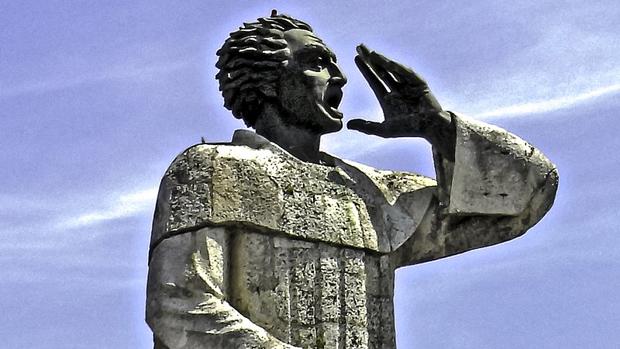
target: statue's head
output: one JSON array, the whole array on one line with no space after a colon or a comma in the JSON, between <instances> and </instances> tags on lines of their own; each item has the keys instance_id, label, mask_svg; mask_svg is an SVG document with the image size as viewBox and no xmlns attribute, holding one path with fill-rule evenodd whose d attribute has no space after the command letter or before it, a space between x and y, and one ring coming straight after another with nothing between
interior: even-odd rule
<instances>
[{"instance_id":1,"label":"statue's head","mask_svg":"<svg viewBox=\"0 0 620 349\"><path fill-rule=\"evenodd\" d=\"M232 33L218 52L219 59L216 65L220 70L217 75L224 100L224 106L231 111L235 117L243 119L247 126L253 127L267 107L276 108L283 123L308 129L315 133L322 134L338 131L342 128L342 114L337 108L342 97L342 86L346 83L346 79L337 65L335 56L320 39L314 35L311 27L302 21L283 15L272 14L271 17L259 18L257 22L247 23L237 31Z\"/></svg>"}]
</instances>

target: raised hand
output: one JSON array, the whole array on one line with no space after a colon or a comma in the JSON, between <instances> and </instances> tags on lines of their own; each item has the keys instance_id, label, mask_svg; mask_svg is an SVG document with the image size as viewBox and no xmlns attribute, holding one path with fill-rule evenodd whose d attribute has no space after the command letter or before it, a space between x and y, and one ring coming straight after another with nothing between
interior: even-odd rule
<instances>
[{"instance_id":1,"label":"raised hand","mask_svg":"<svg viewBox=\"0 0 620 349\"><path fill-rule=\"evenodd\" d=\"M355 58L355 62L377 97L384 114L384 121L380 123L359 119L352 120L347 123L347 127L361 132L386 138L399 137L423 137L433 144L436 148L449 158L453 158L454 142L454 130L449 113L444 111L429 89L426 81L409 68L386 57L376 52L368 50L364 45L358 45L357 50L358 54Z\"/></svg>"}]
</instances>

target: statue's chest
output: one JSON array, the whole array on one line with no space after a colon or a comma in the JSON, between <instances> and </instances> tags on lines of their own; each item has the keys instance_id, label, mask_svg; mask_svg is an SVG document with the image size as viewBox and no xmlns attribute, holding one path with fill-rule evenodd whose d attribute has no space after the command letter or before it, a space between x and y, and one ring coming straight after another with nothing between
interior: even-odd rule
<instances>
[{"instance_id":1,"label":"statue's chest","mask_svg":"<svg viewBox=\"0 0 620 349\"><path fill-rule=\"evenodd\" d=\"M379 348L384 346L374 344L393 343L393 278L394 272L387 255L375 254L359 250L334 246L324 243L295 240L290 238L238 231L230 241L231 260L229 302L247 317L282 340L303 347L320 347L318 343L327 343L329 348L362 348L366 347Z\"/></svg>"},{"instance_id":2,"label":"statue's chest","mask_svg":"<svg viewBox=\"0 0 620 349\"><path fill-rule=\"evenodd\" d=\"M413 193L434 183L428 179L417 175L367 169L363 170L338 160L338 166L331 167L306 163L298 160L280 150L256 149L240 146L216 146L204 145L191 148L174 162L164 177L154 224L153 243L168 235L182 230L205 226L241 226L307 241L314 241L378 253L387 253L407 239L418 223L425 211L431 195L413 198ZM412 200L399 200L404 193ZM416 206L401 204L416 201Z\"/></svg>"},{"instance_id":3,"label":"statue's chest","mask_svg":"<svg viewBox=\"0 0 620 349\"><path fill-rule=\"evenodd\" d=\"M354 190L354 184L341 169L306 164L303 168L296 163L283 161L274 157L267 163L240 160L236 158L219 157L212 173L211 199L213 212L211 219L214 223L235 221L246 222L291 236L306 240L323 241L329 243L376 251L389 252L389 244L386 238L374 229L368 206L359 193Z\"/></svg>"}]
</instances>

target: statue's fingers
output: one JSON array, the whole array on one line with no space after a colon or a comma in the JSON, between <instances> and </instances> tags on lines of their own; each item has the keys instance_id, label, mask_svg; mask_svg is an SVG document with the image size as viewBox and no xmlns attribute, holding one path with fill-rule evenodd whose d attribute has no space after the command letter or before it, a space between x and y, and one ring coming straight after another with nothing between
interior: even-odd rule
<instances>
[{"instance_id":1,"label":"statue's fingers","mask_svg":"<svg viewBox=\"0 0 620 349\"><path fill-rule=\"evenodd\" d=\"M376 73L387 83L397 84L399 82L397 78L386 68L386 62L391 60L386 57L379 54L375 51L370 51L365 45L361 44L357 48L357 52Z\"/></svg>"},{"instance_id":2,"label":"statue's fingers","mask_svg":"<svg viewBox=\"0 0 620 349\"><path fill-rule=\"evenodd\" d=\"M383 137L385 136L386 131L382 123L374 122L361 119L352 119L347 124L347 128L349 129L358 131L367 134L371 135L375 135Z\"/></svg>"},{"instance_id":3,"label":"statue's fingers","mask_svg":"<svg viewBox=\"0 0 620 349\"><path fill-rule=\"evenodd\" d=\"M385 96L389 91L387 87L377 74L372 69L369 65L362 57L363 56L357 55L354 60L357 66L360 71L381 103Z\"/></svg>"},{"instance_id":4,"label":"statue's fingers","mask_svg":"<svg viewBox=\"0 0 620 349\"><path fill-rule=\"evenodd\" d=\"M392 63L396 63L396 62L379 53L375 51L372 51L368 53L368 59L373 63L381 66L385 69L389 68L389 64Z\"/></svg>"},{"instance_id":5,"label":"statue's fingers","mask_svg":"<svg viewBox=\"0 0 620 349\"><path fill-rule=\"evenodd\" d=\"M385 66L381 64L377 64L376 62L370 61L367 58L366 63L379 78L388 89L392 91L400 89L401 85L400 81L392 72L385 68Z\"/></svg>"},{"instance_id":6,"label":"statue's fingers","mask_svg":"<svg viewBox=\"0 0 620 349\"><path fill-rule=\"evenodd\" d=\"M386 61L385 64L388 70L393 71L400 80L405 83L415 86L424 87L428 86L427 82L418 74L414 70L399 63L394 61Z\"/></svg>"},{"instance_id":7,"label":"statue's fingers","mask_svg":"<svg viewBox=\"0 0 620 349\"><path fill-rule=\"evenodd\" d=\"M363 44L361 44L356 47L356 50L360 56L364 57L368 57L369 53L370 55L370 50Z\"/></svg>"},{"instance_id":8,"label":"statue's fingers","mask_svg":"<svg viewBox=\"0 0 620 349\"><path fill-rule=\"evenodd\" d=\"M385 81L394 82L395 88L398 87L397 83L400 83L418 87L426 87L427 83L423 78L410 68L391 59L375 51L368 51L366 47L367 53L367 59L374 70L378 72L382 71L386 73L378 73Z\"/></svg>"},{"instance_id":9,"label":"statue's fingers","mask_svg":"<svg viewBox=\"0 0 620 349\"><path fill-rule=\"evenodd\" d=\"M376 52L374 51L370 51L363 43L357 46L357 51L362 60L369 66L389 89L393 90L399 88L399 81L390 71L385 68L384 64L378 64L370 59ZM384 59L388 58L383 57Z\"/></svg>"}]
</instances>

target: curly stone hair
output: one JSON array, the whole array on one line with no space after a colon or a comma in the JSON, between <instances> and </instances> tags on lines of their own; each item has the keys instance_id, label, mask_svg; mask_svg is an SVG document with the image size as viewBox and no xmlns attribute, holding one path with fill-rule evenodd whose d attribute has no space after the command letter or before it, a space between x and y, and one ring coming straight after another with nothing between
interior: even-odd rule
<instances>
[{"instance_id":1,"label":"curly stone hair","mask_svg":"<svg viewBox=\"0 0 620 349\"><path fill-rule=\"evenodd\" d=\"M222 46L216 53L219 57L216 66L220 70L216 77L219 82L219 88L224 98L224 106L231 111L236 118L243 119L247 126L253 127L262 110L264 100L277 97L279 72L288 58L290 51L284 38L284 32L293 29L300 29L312 32L312 28L306 23L283 14L277 15L274 9L270 17L258 18L256 22L246 23L236 31L231 33Z\"/></svg>"}]
</instances>

